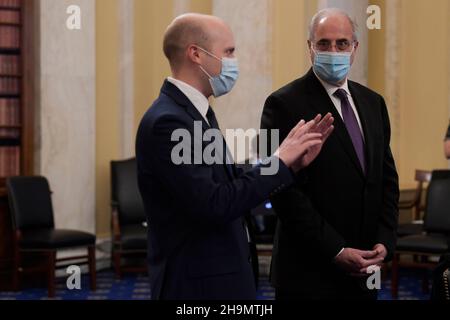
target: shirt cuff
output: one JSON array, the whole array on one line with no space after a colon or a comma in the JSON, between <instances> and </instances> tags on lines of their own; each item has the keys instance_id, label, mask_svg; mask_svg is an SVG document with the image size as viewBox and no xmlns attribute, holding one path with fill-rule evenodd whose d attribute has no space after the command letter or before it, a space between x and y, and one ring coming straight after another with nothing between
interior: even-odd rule
<instances>
[{"instance_id":1,"label":"shirt cuff","mask_svg":"<svg viewBox=\"0 0 450 320\"><path fill-rule=\"evenodd\" d=\"M336 259L344 250L346 248L342 248L339 252L334 258Z\"/></svg>"}]
</instances>

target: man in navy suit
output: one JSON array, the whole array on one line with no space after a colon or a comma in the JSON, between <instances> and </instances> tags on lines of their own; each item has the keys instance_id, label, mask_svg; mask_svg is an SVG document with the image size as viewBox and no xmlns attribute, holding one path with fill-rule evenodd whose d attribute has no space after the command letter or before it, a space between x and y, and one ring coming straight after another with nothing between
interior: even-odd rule
<instances>
[{"instance_id":1,"label":"man in navy suit","mask_svg":"<svg viewBox=\"0 0 450 320\"><path fill-rule=\"evenodd\" d=\"M234 54L234 40L230 28L221 20L215 17L196 14L188 14L176 18L168 28L164 38L164 52L170 63L172 74L163 84L160 95L143 117L138 130L136 144L136 153L138 169L138 181L148 220L148 256L152 299L255 299L256 295L248 244L249 237L244 218L253 207L293 183L293 174L310 164L319 153L323 143L333 130L333 117L329 114L323 117L319 116L307 123L300 121L271 157L245 174L237 169L226 153L226 147L222 134L214 140L218 147L214 153L215 162L206 161L203 156L210 145L201 138L208 129L218 129L217 121L207 99L212 95L217 97L231 91L238 74L238 68ZM184 145L187 149L180 153L178 134L188 133L189 138ZM263 170L271 167L275 162L279 168L272 174L264 174Z\"/></svg>"}]
</instances>

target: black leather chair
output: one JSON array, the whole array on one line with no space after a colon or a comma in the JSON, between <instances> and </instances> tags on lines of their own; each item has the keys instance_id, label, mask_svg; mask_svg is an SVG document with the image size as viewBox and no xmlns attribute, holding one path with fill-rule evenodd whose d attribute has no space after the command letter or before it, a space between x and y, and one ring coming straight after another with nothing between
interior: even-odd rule
<instances>
[{"instance_id":1,"label":"black leather chair","mask_svg":"<svg viewBox=\"0 0 450 320\"><path fill-rule=\"evenodd\" d=\"M424 170L415 170L415 181L417 182L417 186L413 197L411 200L401 201L399 203L399 210L410 210L412 214L411 218L411 222L405 223L399 225L397 231L397 235L400 237L420 234L424 232L423 227L423 218L422 213L424 212L425 208L422 202L422 197L424 189L424 184L429 182L431 178L431 172Z\"/></svg>"},{"instance_id":2,"label":"black leather chair","mask_svg":"<svg viewBox=\"0 0 450 320\"><path fill-rule=\"evenodd\" d=\"M431 269L435 267L435 263L429 262L427 257L435 255L438 256L450 252L450 248L449 244L450 238L450 170L437 170L432 172L432 177L427 192L426 206L423 229L425 233L402 237L397 240L396 252L392 262L391 289L393 298L398 297L398 273L399 265L418 268ZM400 257L407 254L421 256L423 261L419 263L415 262L409 263L404 262L400 263Z\"/></svg>"},{"instance_id":3,"label":"black leather chair","mask_svg":"<svg viewBox=\"0 0 450 320\"><path fill-rule=\"evenodd\" d=\"M134 257L145 257L147 250L147 236L146 217L142 199L138 188L137 177L137 167L135 158L118 161L111 161L111 180L112 184L111 193L111 198L112 216L111 220L112 236L112 253L116 275L119 279L123 272L147 272L145 261L140 265L135 263L130 266L123 266L123 258L128 258L129 260Z\"/></svg>"},{"instance_id":4,"label":"black leather chair","mask_svg":"<svg viewBox=\"0 0 450 320\"><path fill-rule=\"evenodd\" d=\"M91 290L96 290L95 235L80 231L71 230L55 229L54 224L53 209L51 199L51 193L47 179L41 176L8 178L6 182L14 232L14 264L13 283L15 290L19 289L20 276L22 272L46 272L48 279L48 297L55 297L55 271L56 263L62 261L76 261L77 266L88 262L89 266ZM46 266L42 267L35 266L31 268L25 267L23 255L32 252L46 255L47 261ZM86 247L88 252L86 256L80 256L56 259L56 252L60 249L76 248L77 247ZM58 267L67 267L71 263L64 265L58 265Z\"/></svg>"}]
</instances>

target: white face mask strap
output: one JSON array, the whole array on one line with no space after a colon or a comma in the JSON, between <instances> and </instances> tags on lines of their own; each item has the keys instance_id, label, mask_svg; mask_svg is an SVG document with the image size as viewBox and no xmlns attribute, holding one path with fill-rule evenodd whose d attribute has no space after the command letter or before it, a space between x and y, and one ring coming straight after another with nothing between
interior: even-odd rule
<instances>
[{"instance_id":1,"label":"white face mask strap","mask_svg":"<svg viewBox=\"0 0 450 320\"><path fill-rule=\"evenodd\" d=\"M213 54L199 46L197 46L198 48L207 54L213 57L219 61L221 61L223 60L219 58Z\"/></svg>"},{"instance_id":2,"label":"white face mask strap","mask_svg":"<svg viewBox=\"0 0 450 320\"><path fill-rule=\"evenodd\" d=\"M200 68L211 80L213 77L200 65L199 66Z\"/></svg>"}]
</instances>

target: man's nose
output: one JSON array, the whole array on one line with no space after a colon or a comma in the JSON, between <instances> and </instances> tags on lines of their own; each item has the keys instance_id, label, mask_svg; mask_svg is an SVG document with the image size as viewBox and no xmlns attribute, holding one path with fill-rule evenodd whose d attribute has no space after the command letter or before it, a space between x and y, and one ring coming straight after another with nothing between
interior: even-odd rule
<instances>
[{"instance_id":1,"label":"man's nose","mask_svg":"<svg viewBox=\"0 0 450 320\"><path fill-rule=\"evenodd\" d=\"M336 45L336 43L332 44L331 43L329 50L331 52L338 52Z\"/></svg>"},{"instance_id":2,"label":"man's nose","mask_svg":"<svg viewBox=\"0 0 450 320\"><path fill-rule=\"evenodd\" d=\"M328 49L329 52L338 52L339 50L337 49L336 42L332 43L331 43L329 48Z\"/></svg>"}]
</instances>

